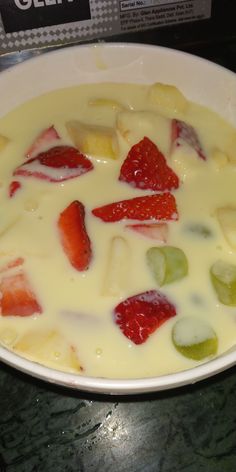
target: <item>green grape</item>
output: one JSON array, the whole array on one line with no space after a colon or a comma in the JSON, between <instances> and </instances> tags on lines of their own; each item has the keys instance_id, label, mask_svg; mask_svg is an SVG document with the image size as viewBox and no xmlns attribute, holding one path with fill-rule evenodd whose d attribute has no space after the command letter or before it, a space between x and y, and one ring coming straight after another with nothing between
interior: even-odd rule
<instances>
[{"instance_id":1,"label":"green grape","mask_svg":"<svg viewBox=\"0 0 236 472\"><path fill-rule=\"evenodd\" d=\"M216 334L211 326L207 324L202 320L195 317L184 317L177 321L174 326L172 330L172 341L175 347L179 353L188 358L196 360L202 360L206 358L214 355L217 353L218 345L218 339Z\"/></svg>"},{"instance_id":2,"label":"green grape","mask_svg":"<svg viewBox=\"0 0 236 472\"><path fill-rule=\"evenodd\" d=\"M159 286L172 283L186 276L188 272L188 264L187 259L184 253L181 249L175 247L167 246L162 247L153 247L148 250L146 255L148 264L153 275L155 279Z\"/></svg>"},{"instance_id":3,"label":"green grape","mask_svg":"<svg viewBox=\"0 0 236 472\"><path fill-rule=\"evenodd\" d=\"M223 304L230 306L236 306L236 266L224 261L219 260L213 264L210 269L210 274L212 283L218 297L218 300Z\"/></svg>"}]
</instances>

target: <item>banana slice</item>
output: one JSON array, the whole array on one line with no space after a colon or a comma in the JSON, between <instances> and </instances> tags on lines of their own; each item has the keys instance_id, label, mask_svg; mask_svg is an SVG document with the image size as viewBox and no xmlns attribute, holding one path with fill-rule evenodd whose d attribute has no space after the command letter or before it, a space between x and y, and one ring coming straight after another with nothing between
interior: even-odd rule
<instances>
[{"instance_id":1,"label":"banana slice","mask_svg":"<svg viewBox=\"0 0 236 472\"><path fill-rule=\"evenodd\" d=\"M188 101L180 91L174 86L160 83L156 83L149 87L148 96L148 101L155 106L158 112L170 115L178 113L184 113L187 109L188 105Z\"/></svg>"},{"instance_id":2,"label":"banana slice","mask_svg":"<svg viewBox=\"0 0 236 472\"><path fill-rule=\"evenodd\" d=\"M75 350L59 332L53 330L44 332L36 331L31 331L26 334L13 346L14 350L26 357L36 362L51 366L60 370L66 369L67 370L80 371L81 367Z\"/></svg>"},{"instance_id":3,"label":"banana slice","mask_svg":"<svg viewBox=\"0 0 236 472\"><path fill-rule=\"evenodd\" d=\"M113 128L102 126L94 125L90 125L84 124L78 121L74 120L66 123L66 127L69 134L74 144L79 150L81 152L89 156L101 159L117 159L119 156L119 150L118 141L117 137L116 132Z\"/></svg>"},{"instance_id":4,"label":"banana slice","mask_svg":"<svg viewBox=\"0 0 236 472\"><path fill-rule=\"evenodd\" d=\"M130 249L128 244L126 240L122 237L117 236L112 239L110 245L108 256L108 261L106 273L102 291L102 294L106 296L118 296L122 295L127 288L128 281L129 277L130 257Z\"/></svg>"}]
</instances>

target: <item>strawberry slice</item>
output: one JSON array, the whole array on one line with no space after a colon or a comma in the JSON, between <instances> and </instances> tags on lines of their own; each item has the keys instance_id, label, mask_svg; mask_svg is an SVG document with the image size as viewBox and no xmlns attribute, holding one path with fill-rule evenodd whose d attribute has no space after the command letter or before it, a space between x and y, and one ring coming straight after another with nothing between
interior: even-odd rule
<instances>
[{"instance_id":1,"label":"strawberry slice","mask_svg":"<svg viewBox=\"0 0 236 472\"><path fill-rule=\"evenodd\" d=\"M9 275L3 276L0 285L1 301L0 299L1 315L4 316L30 316L37 313L42 313L42 309L36 298L36 297L24 272L21 271L20 273Z\"/></svg>"},{"instance_id":2,"label":"strawberry slice","mask_svg":"<svg viewBox=\"0 0 236 472\"><path fill-rule=\"evenodd\" d=\"M79 271L84 271L88 269L92 256L91 243L85 227L85 210L83 204L78 201L73 201L60 215L58 221L58 226L62 245L67 256L72 266Z\"/></svg>"},{"instance_id":3,"label":"strawberry slice","mask_svg":"<svg viewBox=\"0 0 236 472\"><path fill-rule=\"evenodd\" d=\"M115 307L114 314L115 322L120 328L124 335L134 343L138 345L144 343L152 333L156 331L162 324L170 318L176 316L176 309L174 305L169 302L166 296L155 290L151 290L131 297L125 300Z\"/></svg>"},{"instance_id":4,"label":"strawberry slice","mask_svg":"<svg viewBox=\"0 0 236 472\"><path fill-rule=\"evenodd\" d=\"M8 193L10 198L11 198L15 195L16 191L20 189L22 185L21 184L19 181L12 181L9 186Z\"/></svg>"},{"instance_id":5,"label":"strawberry slice","mask_svg":"<svg viewBox=\"0 0 236 472\"><path fill-rule=\"evenodd\" d=\"M93 215L101 219L105 222L116 222L125 219L130 219L143 221L146 220L178 220L178 213L174 196L168 192L167 193L150 195L121 201L109 204L92 210Z\"/></svg>"},{"instance_id":6,"label":"strawberry slice","mask_svg":"<svg viewBox=\"0 0 236 472\"><path fill-rule=\"evenodd\" d=\"M48 150L25 162L14 171L13 175L16 176L34 177L52 182L60 182L77 177L93 169L93 165L89 160L89 159L79 152L76 148L69 146L57 146Z\"/></svg>"},{"instance_id":7,"label":"strawberry slice","mask_svg":"<svg viewBox=\"0 0 236 472\"><path fill-rule=\"evenodd\" d=\"M48 128L43 130L36 138L32 144L29 148L26 153L26 158L30 159L43 150L48 146L54 142L60 139L60 137L53 125L52 126Z\"/></svg>"},{"instance_id":8,"label":"strawberry slice","mask_svg":"<svg viewBox=\"0 0 236 472\"><path fill-rule=\"evenodd\" d=\"M180 120L174 119L172 121L172 128L171 145L172 151L176 147L186 144L195 150L198 155L200 159L206 160L206 156L203 150L198 136L195 129L190 125Z\"/></svg>"},{"instance_id":9,"label":"strawberry slice","mask_svg":"<svg viewBox=\"0 0 236 472\"><path fill-rule=\"evenodd\" d=\"M132 230L140 234L145 237L152 239L157 240L160 242L167 242L168 232L168 225L165 223L161 223L155 224L142 224L126 225L127 228Z\"/></svg>"},{"instance_id":10,"label":"strawberry slice","mask_svg":"<svg viewBox=\"0 0 236 472\"><path fill-rule=\"evenodd\" d=\"M165 158L156 145L148 138L144 137L141 141L133 146L129 152L121 168L120 173L119 180L127 183L133 187L143 189L147 189L155 191L163 191L177 189L179 186L179 179L172 169L168 166Z\"/></svg>"}]
</instances>

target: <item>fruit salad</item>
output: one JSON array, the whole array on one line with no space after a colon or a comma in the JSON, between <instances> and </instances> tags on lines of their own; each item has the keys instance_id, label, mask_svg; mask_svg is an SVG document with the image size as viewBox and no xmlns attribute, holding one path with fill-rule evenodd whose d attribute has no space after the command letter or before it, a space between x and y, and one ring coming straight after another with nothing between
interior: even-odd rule
<instances>
[{"instance_id":1,"label":"fruit salad","mask_svg":"<svg viewBox=\"0 0 236 472\"><path fill-rule=\"evenodd\" d=\"M0 120L0 342L2 346L32 361L60 370L87 376L114 378L131 378L152 377L192 368L234 347L236 337L236 130L212 111L190 101L175 86L158 83L147 85L102 83L90 84L54 91L25 103Z\"/></svg>"}]
</instances>

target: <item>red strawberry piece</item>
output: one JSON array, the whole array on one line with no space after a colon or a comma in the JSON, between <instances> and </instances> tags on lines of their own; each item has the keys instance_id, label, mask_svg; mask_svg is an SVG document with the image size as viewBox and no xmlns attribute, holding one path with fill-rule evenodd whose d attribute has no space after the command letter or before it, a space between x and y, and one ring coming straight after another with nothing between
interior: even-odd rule
<instances>
[{"instance_id":1,"label":"red strawberry piece","mask_svg":"<svg viewBox=\"0 0 236 472\"><path fill-rule=\"evenodd\" d=\"M142 224L126 225L127 228L132 230L140 234L145 237L156 240L160 242L167 242L168 232L168 225L165 223L160 223L154 224L156 223L152 224Z\"/></svg>"},{"instance_id":2,"label":"red strawberry piece","mask_svg":"<svg viewBox=\"0 0 236 472\"><path fill-rule=\"evenodd\" d=\"M30 147L27 151L26 153L26 157L30 159L54 142L60 139L60 137L53 125L49 128L45 129L39 134Z\"/></svg>"},{"instance_id":3,"label":"red strawberry piece","mask_svg":"<svg viewBox=\"0 0 236 472\"><path fill-rule=\"evenodd\" d=\"M177 189L179 186L179 179L172 169L168 166L165 158L156 145L148 138L144 137L141 141L132 147L120 170L119 180L127 183L133 187L144 189L149 189L155 191L163 191Z\"/></svg>"},{"instance_id":4,"label":"red strawberry piece","mask_svg":"<svg viewBox=\"0 0 236 472\"><path fill-rule=\"evenodd\" d=\"M85 212L83 204L78 201L74 201L59 215L58 224L62 245L67 256L72 266L79 271L84 271L88 269L92 256L91 243L85 227Z\"/></svg>"},{"instance_id":5,"label":"red strawberry piece","mask_svg":"<svg viewBox=\"0 0 236 472\"><path fill-rule=\"evenodd\" d=\"M57 146L41 153L35 157L25 162L14 171L13 175L17 176L18 175L27 177L30 176L52 182L60 182L77 177L93 169L93 165L89 160L89 159L79 152L76 148L69 146Z\"/></svg>"},{"instance_id":6,"label":"red strawberry piece","mask_svg":"<svg viewBox=\"0 0 236 472\"><path fill-rule=\"evenodd\" d=\"M184 144L184 143L193 148L201 159L206 160L206 156L203 150L198 136L195 129L190 125L180 120L174 119L172 121L172 134L171 138L172 146L172 150L174 147L178 147Z\"/></svg>"},{"instance_id":7,"label":"red strawberry piece","mask_svg":"<svg viewBox=\"0 0 236 472\"><path fill-rule=\"evenodd\" d=\"M145 342L151 334L157 330L162 324L170 318L176 316L176 309L174 305L169 302L166 296L155 290L151 290L131 297L123 301L115 308L114 312L115 322L120 328L124 335L134 343L137 344L141 344Z\"/></svg>"},{"instance_id":8,"label":"red strawberry piece","mask_svg":"<svg viewBox=\"0 0 236 472\"><path fill-rule=\"evenodd\" d=\"M9 186L9 191L8 189L9 195L10 199L11 198L15 195L16 191L20 189L22 185L21 184L19 181L12 181Z\"/></svg>"},{"instance_id":9,"label":"red strawberry piece","mask_svg":"<svg viewBox=\"0 0 236 472\"><path fill-rule=\"evenodd\" d=\"M109 204L92 210L92 214L106 222L116 222L125 219L130 219L143 221L146 220L178 220L178 213L174 196L168 192L167 193L150 195L121 201Z\"/></svg>"},{"instance_id":10,"label":"red strawberry piece","mask_svg":"<svg viewBox=\"0 0 236 472\"><path fill-rule=\"evenodd\" d=\"M30 316L37 313L42 313L42 309L36 298L36 297L24 272L20 272L20 273L9 275L4 276L1 281L0 285L1 299L0 301L1 313L2 316Z\"/></svg>"},{"instance_id":11,"label":"red strawberry piece","mask_svg":"<svg viewBox=\"0 0 236 472\"><path fill-rule=\"evenodd\" d=\"M4 266L0 269L0 273L4 272L8 270L19 266L23 264L24 263L24 259L21 257L19 257L11 261Z\"/></svg>"}]
</instances>

